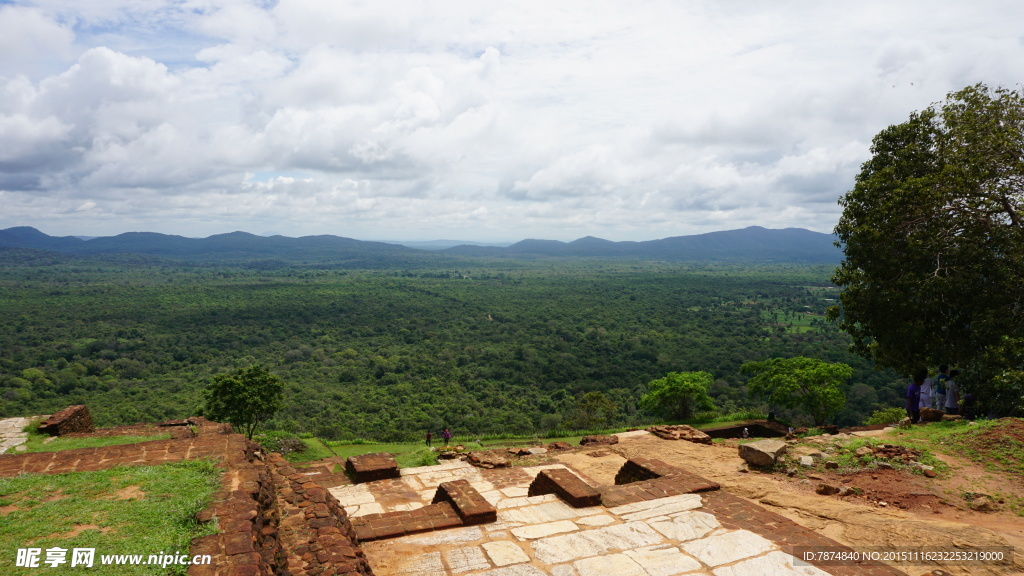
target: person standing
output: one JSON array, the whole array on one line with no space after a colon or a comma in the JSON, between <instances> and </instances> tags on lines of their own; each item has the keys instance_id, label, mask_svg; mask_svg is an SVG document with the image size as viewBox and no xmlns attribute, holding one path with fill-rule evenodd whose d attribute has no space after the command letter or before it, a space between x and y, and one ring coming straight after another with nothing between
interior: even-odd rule
<instances>
[{"instance_id":1,"label":"person standing","mask_svg":"<svg viewBox=\"0 0 1024 576\"><path fill-rule=\"evenodd\" d=\"M442 430L441 436L444 441L445 446L447 447L452 437L451 431L446 427Z\"/></svg>"},{"instance_id":2,"label":"person standing","mask_svg":"<svg viewBox=\"0 0 1024 576\"><path fill-rule=\"evenodd\" d=\"M921 386L927 375L927 371L920 371L914 375L911 383L908 387L906 396L907 400L906 405L906 410L912 424L920 422L920 396Z\"/></svg>"},{"instance_id":3,"label":"person standing","mask_svg":"<svg viewBox=\"0 0 1024 576\"><path fill-rule=\"evenodd\" d=\"M933 379L929 377L925 377L921 385L920 393L919 408L932 408Z\"/></svg>"},{"instance_id":4,"label":"person standing","mask_svg":"<svg viewBox=\"0 0 1024 576\"><path fill-rule=\"evenodd\" d=\"M946 414L953 415L958 414L960 395L960 388L956 380L959 374L959 370L954 370L949 373L949 378L946 382L946 387L945 408Z\"/></svg>"},{"instance_id":5,"label":"person standing","mask_svg":"<svg viewBox=\"0 0 1024 576\"><path fill-rule=\"evenodd\" d=\"M426 433L426 444L427 448L432 447L432 432L428 431Z\"/></svg>"},{"instance_id":6,"label":"person standing","mask_svg":"<svg viewBox=\"0 0 1024 576\"><path fill-rule=\"evenodd\" d=\"M948 365L939 365L939 374L936 380L934 389L936 402L935 403L935 407L940 410L945 410L946 384L950 377Z\"/></svg>"}]
</instances>

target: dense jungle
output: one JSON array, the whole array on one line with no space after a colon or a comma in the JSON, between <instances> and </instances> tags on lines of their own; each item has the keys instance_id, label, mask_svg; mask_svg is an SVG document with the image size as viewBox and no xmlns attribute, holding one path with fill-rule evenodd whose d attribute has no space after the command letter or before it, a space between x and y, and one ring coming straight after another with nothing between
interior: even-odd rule
<instances>
[{"instance_id":1,"label":"dense jungle","mask_svg":"<svg viewBox=\"0 0 1024 576\"><path fill-rule=\"evenodd\" d=\"M0 416L50 413L71 404L87 404L99 426L187 417L202 412L202 391L214 375L259 363L286 382L285 402L268 427L332 439L406 440L445 426L467 434L517 433L596 426L637 425L657 420L637 407L648 382L674 371L707 371L716 378L709 391L718 412L771 411L798 424L802 417L748 396L741 367L744 362L799 355L852 365L855 375L843 386L847 401L835 424L859 424L875 409L902 406L902 385L898 374L878 370L848 351L849 337L823 318L839 291L828 283L833 265L707 263L543 258L522 261L475 259L426 261L417 267L361 270L324 267L193 264L130 256L94 259L27 250L3 250L0 259ZM596 420L583 399L609 401Z\"/></svg>"}]
</instances>

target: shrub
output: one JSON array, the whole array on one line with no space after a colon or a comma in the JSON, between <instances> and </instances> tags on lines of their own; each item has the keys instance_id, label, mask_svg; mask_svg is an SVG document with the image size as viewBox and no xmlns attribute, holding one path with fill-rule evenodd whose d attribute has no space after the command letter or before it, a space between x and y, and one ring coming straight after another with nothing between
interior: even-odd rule
<instances>
[{"instance_id":1,"label":"shrub","mask_svg":"<svg viewBox=\"0 0 1024 576\"><path fill-rule=\"evenodd\" d=\"M293 434L282 431L271 431L264 434L258 435L257 440L262 447L268 452L276 452L285 455L295 452L305 452L306 446L299 437Z\"/></svg>"},{"instance_id":2,"label":"shrub","mask_svg":"<svg viewBox=\"0 0 1024 576\"><path fill-rule=\"evenodd\" d=\"M900 408L893 407L875 411L864 421L864 425L871 426L869 425L889 424L898 423L902 418L906 417L906 411Z\"/></svg>"}]
</instances>

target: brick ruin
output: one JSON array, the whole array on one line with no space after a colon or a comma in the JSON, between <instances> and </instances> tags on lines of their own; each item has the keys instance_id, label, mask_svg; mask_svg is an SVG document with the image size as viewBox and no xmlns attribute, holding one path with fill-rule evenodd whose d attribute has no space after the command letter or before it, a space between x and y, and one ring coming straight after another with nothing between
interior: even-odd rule
<instances>
[{"instance_id":1,"label":"brick ruin","mask_svg":"<svg viewBox=\"0 0 1024 576\"><path fill-rule=\"evenodd\" d=\"M72 405L52 415L39 424L39 431L53 436L61 436L73 433L89 433L93 431L93 422L90 413L85 405Z\"/></svg>"},{"instance_id":2,"label":"brick ruin","mask_svg":"<svg viewBox=\"0 0 1024 576\"><path fill-rule=\"evenodd\" d=\"M418 509L370 514L350 518L340 502L318 480L334 479L329 470L295 469L280 454L265 454L260 446L233 432L229 426L195 418L162 426L140 425L99 431L99 435L156 433L173 430L173 438L118 446L0 456L0 478L26 473L50 474L103 469L119 465L150 465L196 458L216 459L223 472L220 490L214 494L211 505L196 515L199 522L215 522L219 533L193 539L189 555L211 555L214 564L189 566L189 576L371 576L373 572L359 543L438 530L495 522L497 509L464 479L439 483L431 503ZM542 469L529 482L528 496L552 494L573 507L619 506L685 494L701 493L705 507L727 527L753 531L777 543L833 546L837 543L746 500L720 490L718 484L656 459L634 458L623 463L612 486L595 486L567 469ZM351 458L345 465L354 477L384 488L401 475L392 456L382 454ZM854 572L830 567L832 574L896 575L902 573L884 565L859 565ZM524 474L513 469L485 471L497 481L498 476ZM72 407L57 414L89 414L80 407ZM56 419L57 428L69 418ZM85 422L81 416L71 422Z\"/></svg>"}]
</instances>

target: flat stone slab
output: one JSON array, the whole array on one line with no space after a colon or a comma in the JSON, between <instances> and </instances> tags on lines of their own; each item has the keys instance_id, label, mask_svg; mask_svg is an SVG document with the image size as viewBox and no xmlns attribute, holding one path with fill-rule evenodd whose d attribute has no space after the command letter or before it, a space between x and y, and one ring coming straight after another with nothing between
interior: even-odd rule
<instances>
[{"instance_id":1,"label":"flat stone slab","mask_svg":"<svg viewBox=\"0 0 1024 576\"><path fill-rule=\"evenodd\" d=\"M571 521L567 520L563 520L544 524L530 525L512 529L511 533L518 538L526 540L531 540L564 533L577 531L579 529L577 525Z\"/></svg>"},{"instance_id":2,"label":"flat stone slab","mask_svg":"<svg viewBox=\"0 0 1024 576\"><path fill-rule=\"evenodd\" d=\"M506 541L494 541L484 543L482 546L487 555L495 566L499 567L528 562L531 561L529 557L516 542Z\"/></svg>"},{"instance_id":3,"label":"flat stone slab","mask_svg":"<svg viewBox=\"0 0 1024 576\"><path fill-rule=\"evenodd\" d=\"M701 565L697 560L683 553L677 547L670 545L659 546L626 551L625 554L639 564L649 576L672 576L701 569ZM755 571L749 574L760 574Z\"/></svg>"},{"instance_id":4,"label":"flat stone slab","mask_svg":"<svg viewBox=\"0 0 1024 576\"><path fill-rule=\"evenodd\" d=\"M501 509L499 515L501 520L508 523L529 524L540 524L562 520L568 520L587 515L594 515L601 512L601 508L592 508L574 509L558 499L540 504Z\"/></svg>"},{"instance_id":5,"label":"flat stone slab","mask_svg":"<svg viewBox=\"0 0 1024 576\"><path fill-rule=\"evenodd\" d=\"M476 574L473 576L548 576L545 572L534 566L526 564L519 564L497 568Z\"/></svg>"},{"instance_id":6,"label":"flat stone slab","mask_svg":"<svg viewBox=\"0 0 1024 576\"><path fill-rule=\"evenodd\" d=\"M721 527L719 522L712 514L694 511L678 515L667 521L650 522L649 525L667 538L681 542L702 538L714 530Z\"/></svg>"},{"instance_id":7,"label":"flat stone slab","mask_svg":"<svg viewBox=\"0 0 1024 576\"><path fill-rule=\"evenodd\" d=\"M583 559L572 563L579 576L648 576L647 572L634 560L624 554L612 554L610 555Z\"/></svg>"},{"instance_id":8,"label":"flat stone slab","mask_svg":"<svg viewBox=\"0 0 1024 576\"><path fill-rule=\"evenodd\" d=\"M624 524L614 525L575 533L549 537L532 542L531 547L537 559L549 564L557 564L587 557L603 555L612 549L624 550L649 546L663 542L663 537L643 522L631 522Z\"/></svg>"},{"instance_id":9,"label":"flat stone slab","mask_svg":"<svg viewBox=\"0 0 1024 576\"><path fill-rule=\"evenodd\" d=\"M449 550L445 553L445 559L452 573L460 573L475 570L483 570L491 567L481 548L475 547L468 547Z\"/></svg>"},{"instance_id":10,"label":"flat stone slab","mask_svg":"<svg viewBox=\"0 0 1024 576\"><path fill-rule=\"evenodd\" d=\"M775 551L768 554L747 560L728 566L713 570L714 576L746 576L755 574L766 576L829 576L828 573L806 563L801 563L797 567L794 557L779 551Z\"/></svg>"},{"instance_id":11,"label":"flat stone slab","mask_svg":"<svg viewBox=\"0 0 1024 576\"><path fill-rule=\"evenodd\" d=\"M634 520L648 518L696 509L701 507L702 503L701 497L696 494L683 494L614 507L606 509L608 512L627 519Z\"/></svg>"},{"instance_id":12,"label":"flat stone slab","mask_svg":"<svg viewBox=\"0 0 1024 576\"><path fill-rule=\"evenodd\" d=\"M734 562L746 558L759 555L770 550L774 547L770 541L746 530L738 530L684 543L681 546L684 551L698 559L705 564L713 567Z\"/></svg>"}]
</instances>

